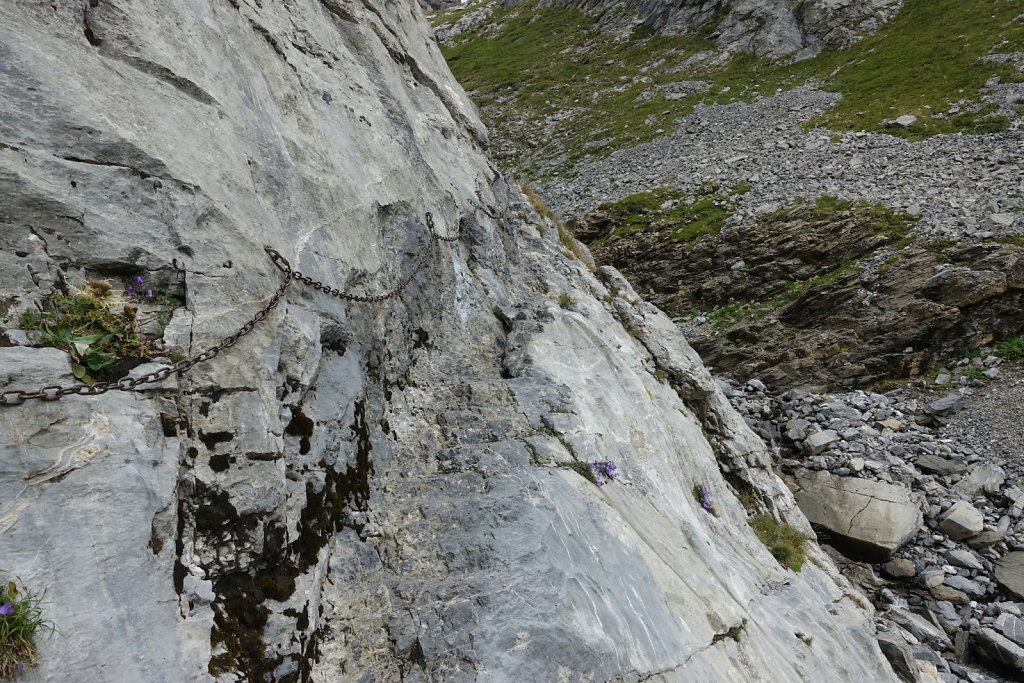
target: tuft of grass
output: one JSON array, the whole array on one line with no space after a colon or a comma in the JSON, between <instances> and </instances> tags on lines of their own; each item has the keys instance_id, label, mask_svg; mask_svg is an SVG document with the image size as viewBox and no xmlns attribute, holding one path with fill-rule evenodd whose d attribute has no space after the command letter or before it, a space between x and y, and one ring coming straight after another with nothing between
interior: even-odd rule
<instances>
[{"instance_id":1,"label":"tuft of grass","mask_svg":"<svg viewBox=\"0 0 1024 683\"><path fill-rule=\"evenodd\" d=\"M19 587L14 581L8 580L5 585L0 586L0 678L11 678L19 671L36 666L39 660L35 641L36 637L44 633L50 635L57 630L53 623L43 618L41 606L41 598L23 587Z\"/></svg>"},{"instance_id":2,"label":"tuft of grass","mask_svg":"<svg viewBox=\"0 0 1024 683\"><path fill-rule=\"evenodd\" d=\"M1015 336L998 343L994 347L995 354L1004 359L1016 361L1024 361L1024 336Z\"/></svg>"},{"instance_id":3,"label":"tuft of grass","mask_svg":"<svg viewBox=\"0 0 1024 683\"><path fill-rule=\"evenodd\" d=\"M554 211L544 203L533 188L528 184L522 184L521 189L539 215L552 221L558 223L559 221Z\"/></svg>"},{"instance_id":4,"label":"tuft of grass","mask_svg":"<svg viewBox=\"0 0 1024 683\"><path fill-rule=\"evenodd\" d=\"M138 308L119 301L113 294L109 283L89 282L82 291L72 296L56 296L51 301L51 308L41 313L27 311L20 316L19 323L24 330L38 332L38 342L68 352L72 359L72 369L75 377L87 383L96 382L92 373L102 373L122 359L150 357L154 349L151 343L140 334L136 317ZM120 314L113 311L116 306L121 306Z\"/></svg>"},{"instance_id":5,"label":"tuft of grass","mask_svg":"<svg viewBox=\"0 0 1024 683\"><path fill-rule=\"evenodd\" d=\"M570 295L566 293L562 293L559 298L558 302L560 307L564 309L568 309L574 302Z\"/></svg>"},{"instance_id":6,"label":"tuft of grass","mask_svg":"<svg viewBox=\"0 0 1024 683\"><path fill-rule=\"evenodd\" d=\"M972 381L985 381L989 379L988 377L984 375L986 368L979 366L968 366L963 372L963 376Z\"/></svg>"},{"instance_id":7,"label":"tuft of grass","mask_svg":"<svg viewBox=\"0 0 1024 683\"><path fill-rule=\"evenodd\" d=\"M576 472L592 483L597 484L597 480L594 472L589 463L580 461L558 461L556 465L570 469Z\"/></svg>"},{"instance_id":8,"label":"tuft of grass","mask_svg":"<svg viewBox=\"0 0 1024 683\"><path fill-rule=\"evenodd\" d=\"M787 524L781 522L766 514L761 514L748 521L758 537L780 564L785 567L799 572L806 560L805 549L808 537Z\"/></svg>"}]
</instances>

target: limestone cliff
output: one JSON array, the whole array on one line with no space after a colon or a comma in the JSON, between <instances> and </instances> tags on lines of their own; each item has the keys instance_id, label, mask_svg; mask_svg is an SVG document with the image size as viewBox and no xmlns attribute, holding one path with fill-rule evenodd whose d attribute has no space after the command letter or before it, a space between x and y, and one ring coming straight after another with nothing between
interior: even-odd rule
<instances>
[{"instance_id":1,"label":"limestone cliff","mask_svg":"<svg viewBox=\"0 0 1024 683\"><path fill-rule=\"evenodd\" d=\"M486 132L442 61L416 3L207 0L158 4L127 0L90 0L84 3L9 2L0 6L0 269L5 315L0 362L2 392L72 381L67 353L33 346L16 316L97 279L125 288L137 278L181 301L162 322L164 349L193 357L247 322L283 281L262 247L270 244L304 272L344 291L377 295L411 279L402 294L379 303L348 303L296 281L265 323L210 361L139 392L115 392L0 408L0 566L39 591L60 633L40 643L42 663L25 681L362 680L891 680L859 600L817 548L800 574L783 569L750 530L736 492L759 492L760 505L806 529L789 493L771 472L765 447L731 408L676 328L610 268L593 273L560 244L558 231L503 181L485 155ZM623 476L600 489L558 462L615 460ZM719 516L707 513L690 493L696 484L710 490ZM428 243L427 211L442 236L461 235L457 243Z\"/></svg>"},{"instance_id":2,"label":"limestone cliff","mask_svg":"<svg viewBox=\"0 0 1024 683\"><path fill-rule=\"evenodd\" d=\"M614 31L627 33L638 29L666 35L706 32L723 51L751 53L770 58L790 57L800 59L816 55L822 48L844 48L875 32L899 11L903 0L582 0L552 0L541 4L580 8L599 18L599 22ZM438 36L445 39L458 34L463 27L457 25L441 29ZM465 29L479 24L479 12L472 12L463 20ZM444 7L443 0L435 6Z\"/></svg>"}]
</instances>

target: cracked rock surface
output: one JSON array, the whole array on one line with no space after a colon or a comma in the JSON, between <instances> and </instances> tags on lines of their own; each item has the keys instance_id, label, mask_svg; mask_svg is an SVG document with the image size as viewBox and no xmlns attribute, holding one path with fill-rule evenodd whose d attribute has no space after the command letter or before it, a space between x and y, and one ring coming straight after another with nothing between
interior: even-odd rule
<instances>
[{"instance_id":1,"label":"cracked rock surface","mask_svg":"<svg viewBox=\"0 0 1024 683\"><path fill-rule=\"evenodd\" d=\"M349 303L296 282L266 322L209 362L138 392L69 397L0 410L0 553L5 568L45 597L46 614L61 632L40 644L41 666L22 675L24 681L341 680L894 680L860 599L816 545L799 575L781 568L749 528L736 492L756 490L764 507L803 531L810 527L771 468L769 452L729 403L675 326L610 268L592 273L560 245L557 230L506 184L485 155L486 136L468 100L447 71L418 7L409 2L152 3L96 0L84 5L7 3L0 7L0 278L3 288L2 391L71 382L69 358L17 329L18 315L96 279L120 290L136 277L182 296L162 326L162 349L192 357L243 326L282 282L262 247L271 244L303 272L345 291L376 296L409 279L403 293L376 304ZM558 462L615 460L622 478L599 488ZM425 212L432 212L439 234L461 238L420 251L428 240ZM710 491L720 516L709 515L690 493L697 484Z\"/></svg>"}]
</instances>

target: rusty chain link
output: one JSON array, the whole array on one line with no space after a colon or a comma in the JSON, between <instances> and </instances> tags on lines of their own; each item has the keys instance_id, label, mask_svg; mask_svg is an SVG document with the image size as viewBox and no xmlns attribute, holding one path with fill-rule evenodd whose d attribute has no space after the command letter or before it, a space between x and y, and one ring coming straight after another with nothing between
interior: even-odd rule
<instances>
[{"instance_id":1,"label":"rusty chain link","mask_svg":"<svg viewBox=\"0 0 1024 683\"><path fill-rule=\"evenodd\" d=\"M266 245L264 249L276 267L285 274L285 280L259 311L236 332L195 356L137 377L124 377L113 382L103 381L92 384L78 384L69 386L49 385L35 391L13 390L0 392L0 407L18 406L29 400L55 401L67 395L92 396L104 394L112 390L125 391L136 391L138 386L161 381L172 375L183 375L196 365L213 359L222 351L232 346L252 331L258 323L263 321L278 304L293 281L298 280L320 291L345 300L363 303L381 302L397 296L408 287L425 264L427 252L436 241L454 243L461 238L461 224L455 236L447 237L437 234L432 215L429 211L426 215L428 234L426 243L416 255L412 272L392 291L379 295L360 295L348 293L326 285L291 267L290 262L276 250Z\"/></svg>"}]
</instances>

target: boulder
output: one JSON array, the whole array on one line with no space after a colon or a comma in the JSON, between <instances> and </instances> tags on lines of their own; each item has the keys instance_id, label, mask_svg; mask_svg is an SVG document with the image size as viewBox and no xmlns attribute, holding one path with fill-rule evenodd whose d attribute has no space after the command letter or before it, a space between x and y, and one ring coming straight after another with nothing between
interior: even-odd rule
<instances>
[{"instance_id":1,"label":"boulder","mask_svg":"<svg viewBox=\"0 0 1024 683\"><path fill-rule=\"evenodd\" d=\"M921 471L928 474L935 474L941 476L961 473L967 470L967 465L958 461L929 453L925 453L918 457L915 466Z\"/></svg>"},{"instance_id":2,"label":"boulder","mask_svg":"<svg viewBox=\"0 0 1024 683\"><path fill-rule=\"evenodd\" d=\"M983 529L984 523L984 517L981 512L965 501L958 501L948 510L941 523L942 530L953 540L960 541L980 533Z\"/></svg>"},{"instance_id":3,"label":"boulder","mask_svg":"<svg viewBox=\"0 0 1024 683\"><path fill-rule=\"evenodd\" d=\"M917 496L906 488L865 479L838 477L824 471L812 471L804 469L797 472L796 479L800 488L795 494L799 506L811 522L826 528L839 546L845 540L853 553L881 559L887 558L919 529L923 520Z\"/></svg>"},{"instance_id":4,"label":"boulder","mask_svg":"<svg viewBox=\"0 0 1024 683\"><path fill-rule=\"evenodd\" d=\"M900 680L910 683L917 683L919 679L917 672L917 667L911 646L898 636L887 633L880 633L877 637L878 644L883 654L889 661Z\"/></svg>"},{"instance_id":5,"label":"boulder","mask_svg":"<svg viewBox=\"0 0 1024 683\"><path fill-rule=\"evenodd\" d=\"M1024 649L1012 641L990 628L981 628L975 634L975 649L983 658L1012 669L1019 673L1024 675Z\"/></svg>"},{"instance_id":6,"label":"boulder","mask_svg":"<svg viewBox=\"0 0 1024 683\"><path fill-rule=\"evenodd\" d=\"M1003 613L996 618L995 625L996 629L1009 639L1019 646L1024 646L1024 619L1009 613Z\"/></svg>"},{"instance_id":7,"label":"boulder","mask_svg":"<svg viewBox=\"0 0 1024 683\"><path fill-rule=\"evenodd\" d=\"M973 402L971 398L958 392L953 392L929 404L926 410L933 415L940 416L948 416L954 414L963 410L970 406Z\"/></svg>"},{"instance_id":8,"label":"boulder","mask_svg":"<svg viewBox=\"0 0 1024 683\"><path fill-rule=\"evenodd\" d=\"M994 577L999 586L1010 596L1015 600L1024 601L1024 551L1015 551L1006 554L1000 560L995 563Z\"/></svg>"},{"instance_id":9,"label":"boulder","mask_svg":"<svg viewBox=\"0 0 1024 683\"><path fill-rule=\"evenodd\" d=\"M905 558L897 558L883 564L882 569L885 574L895 578L907 578L915 576L916 572L912 561Z\"/></svg>"},{"instance_id":10,"label":"boulder","mask_svg":"<svg viewBox=\"0 0 1024 683\"><path fill-rule=\"evenodd\" d=\"M985 465L971 470L969 474L956 484L954 488L966 496L972 497L981 492L991 495L997 494L1006 478L1005 471L999 466Z\"/></svg>"},{"instance_id":11,"label":"boulder","mask_svg":"<svg viewBox=\"0 0 1024 683\"><path fill-rule=\"evenodd\" d=\"M832 430L825 430L809 435L804 441L804 448L808 455L815 455L825 450L840 440L839 434Z\"/></svg>"}]
</instances>

